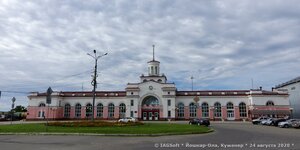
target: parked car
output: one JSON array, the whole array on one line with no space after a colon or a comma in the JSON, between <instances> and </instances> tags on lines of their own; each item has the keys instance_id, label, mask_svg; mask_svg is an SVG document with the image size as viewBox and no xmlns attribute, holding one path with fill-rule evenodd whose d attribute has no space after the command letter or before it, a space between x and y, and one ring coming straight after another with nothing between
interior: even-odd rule
<instances>
[{"instance_id":1,"label":"parked car","mask_svg":"<svg viewBox=\"0 0 300 150\"><path fill-rule=\"evenodd\" d=\"M278 123L278 127L284 128L288 128L292 126L292 122L297 121L296 119L291 119Z\"/></svg>"},{"instance_id":2,"label":"parked car","mask_svg":"<svg viewBox=\"0 0 300 150\"><path fill-rule=\"evenodd\" d=\"M292 124L292 127L296 128L300 128L300 120L295 120L297 121L292 122L291 126Z\"/></svg>"},{"instance_id":3,"label":"parked car","mask_svg":"<svg viewBox=\"0 0 300 150\"><path fill-rule=\"evenodd\" d=\"M262 119L260 123L261 124L263 125L267 125L267 121L268 122L273 118L268 118L266 119Z\"/></svg>"},{"instance_id":4,"label":"parked car","mask_svg":"<svg viewBox=\"0 0 300 150\"><path fill-rule=\"evenodd\" d=\"M269 118L270 117L260 117L251 121L253 122L251 123L256 124L261 124L261 121Z\"/></svg>"},{"instance_id":5,"label":"parked car","mask_svg":"<svg viewBox=\"0 0 300 150\"><path fill-rule=\"evenodd\" d=\"M282 122L286 121L287 119L282 118L279 118L275 119L271 122L273 122L272 125L277 126L278 126L279 123Z\"/></svg>"},{"instance_id":6,"label":"parked car","mask_svg":"<svg viewBox=\"0 0 300 150\"><path fill-rule=\"evenodd\" d=\"M268 118L264 123L263 125L269 125L267 126L273 125L273 120L275 120L275 118Z\"/></svg>"},{"instance_id":7,"label":"parked car","mask_svg":"<svg viewBox=\"0 0 300 150\"><path fill-rule=\"evenodd\" d=\"M136 119L132 117L124 117L126 118L122 118L117 121L120 122L124 122L122 123L132 122L136 122Z\"/></svg>"},{"instance_id":8,"label":"parked car","mask_svg":"<svg viewBox=\"0 0 300 150\"><path fill-rule=\"evenodd\" d=\"M194 124L198 125L202 125L209 126L210 125L210 121L208 119L204 119L200 118L201 119L196 118L189 121L190 126L191 125Z\"/></svg>"}]
</instances>

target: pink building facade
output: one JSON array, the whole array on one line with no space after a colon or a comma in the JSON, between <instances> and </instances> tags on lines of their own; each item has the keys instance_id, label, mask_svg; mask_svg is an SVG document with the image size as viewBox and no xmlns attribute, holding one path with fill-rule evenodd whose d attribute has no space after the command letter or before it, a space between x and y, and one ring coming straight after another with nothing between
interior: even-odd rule
<instances>
[{"instance_id":1,"label":"pink building facade","mask_svg":"<svg viewBox=\"0 0 300 150\"><path fill-rule=\"evenodd\" d=\"M96 91L95 107L92 106L92 102L93 96L91 91L80 92L78 91L55 92L51 94L52 100L51 104L46 104L46 93L33 92L29 96L27 120L31 120L54 119L52 120L85 119L90 119L92 115L95 119L102 119L106 120L117 119L125 117L134 117L140 120L166 120L170 119L175 120L186 120L194 118L207 118L211 120L222 120L226 121L237 120L249 120L261 116L266 116L282 117L290 115L289 95L285 92L281 91L266 91L261 89L253 90L210 90L178 91L175 84L167 82L167 77L160 73L160 62L153 59L148 62L148 75L141 75L139 83L128 83L124 91ZM92 108L95 110L93 115Z\"/></svg>"}]
</instances>

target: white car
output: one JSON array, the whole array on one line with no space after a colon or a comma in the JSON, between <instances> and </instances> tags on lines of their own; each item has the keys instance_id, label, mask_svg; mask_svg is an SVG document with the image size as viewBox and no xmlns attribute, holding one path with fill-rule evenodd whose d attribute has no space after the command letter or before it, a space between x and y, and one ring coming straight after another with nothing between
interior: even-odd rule
<instances>
[{"instance_id":1,"label":"white car","mask_svg":"<svg viewBox=\"0 0 300 150\"><path fill-rule=\"evenodd\" d=\"M261 124L264 125L271 125L273 118L267 118L269 119L265 119L261 121Z\"/></svg>"},{"instance_id":2,"label":"white car","mask_svg":"<svg viewBox=\"0 0 300 150\"><path fill-rule=\"evenodd\" d=\"M292 122L297 121L296 119L289 119L289 120L281 122L278 123L278 127L283 128L287 128L291 127Z\"/></svg>"},{"instance_id":3,"label":"white car","mask_svg":"<svg viewBox=\"0 0 300 150\"><path fill-rule=\"evenodd\" d=\"M122 123L132 122L136 122L136 119L132 117L127 117L125 118L119 119L118 122L124 122Z\"/></svg>"},{"instance_id":4,"label":"white car","mask_svg":"<svg viewBox=\"0 0 300 150\"><path fill-rule=\"evenodd\" d=\"M264 120L268 119L270 117L260 117L251 121L253 122L251 123L256 124L261 124L261 121Z\"/></svg>"}]
</instances>

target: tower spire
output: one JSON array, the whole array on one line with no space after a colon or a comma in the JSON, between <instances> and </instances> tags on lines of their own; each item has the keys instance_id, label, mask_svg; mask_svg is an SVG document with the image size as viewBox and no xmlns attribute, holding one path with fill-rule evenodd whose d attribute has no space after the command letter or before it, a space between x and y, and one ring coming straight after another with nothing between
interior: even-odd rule
<instances>
[{"instance_id":1,"label":"tower spire","mask_svg":"<svg viewBox=\"0 0 300 150\"><path fill-rule=\"evenodd\" d=\"M155 45L151 45L153 46L153 62L155 59L155 51L154 48L155 50Z\"/></svg>"}]
</instances>

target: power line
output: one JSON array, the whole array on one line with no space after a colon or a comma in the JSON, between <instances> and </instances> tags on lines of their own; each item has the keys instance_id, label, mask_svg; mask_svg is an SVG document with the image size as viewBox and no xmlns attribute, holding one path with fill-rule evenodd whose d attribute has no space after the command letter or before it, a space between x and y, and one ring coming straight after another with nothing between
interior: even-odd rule
<instances>
[{"instance_id":1,"label":"power line","mask_svg":"<svg viewBox=\"0 0 300 150\"><path fill-rule=\"evenodd\" d=\"M88 70L86 71L70 75L64 76L60 78L53 81L51 82L55 82L65 79L77 76L91 72L93 70ZM39 88L42 86L38 85L26 85L22 84L24 85L18 86L19 87L14 86L14 89L27 88L27 89L29 88L33 89L31 88ZM1 92L16 93L31 93L29 92L18 91L12 90L5 90L7 91L3 91ZM66 87L72 85L76 85L79 83L73 83L71 84L58 85L56 86L54 85L53 87L64 87L64 86ZM80 81L81 83L83 82L81 81Z\"/></svg>"},{"instance_id":2,"label":"power line","mask_svg":"<svg viewBox=\"0 0 300 150\"><path fill-rule=\"evenodd\" d=\"M70 75L65 76L60 78L61 79L54 80L53 82L59 81L64 79L73 77L77 76L91 72L89 73L92 73L94 71L90 69L90 70L85 71L83 72Z\"/></svg>"},{"instance_id":3,"label":"power line","mask_svg":"<svg viewBox=\"0 0 300 150\"><path fill-rule=\"evenodd\" d=\"M3 94L3 92L10 93L14 93L25 94L29 94L31 92L19 91L1 91Z\"/></svg>"}]
</instances>

